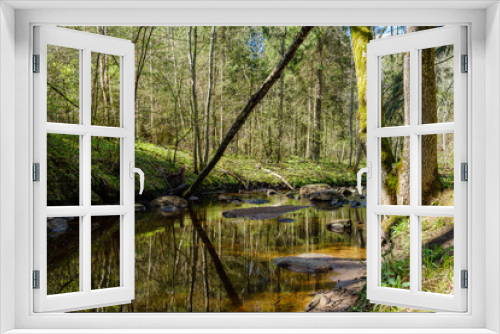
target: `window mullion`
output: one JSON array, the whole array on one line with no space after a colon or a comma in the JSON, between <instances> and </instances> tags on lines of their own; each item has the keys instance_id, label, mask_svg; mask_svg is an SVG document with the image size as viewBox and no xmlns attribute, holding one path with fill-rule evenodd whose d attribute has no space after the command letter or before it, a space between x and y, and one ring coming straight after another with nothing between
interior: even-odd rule
<instances>
[{"instance_id":1,"label":"window mullion","mask_svg":"<svg viewBox=\"0 0 500 334\"><path fill-rule=\"evenodd\" d=\"M410 227L410 290L412 294L418 292L419 285L420 269L419 261L420 255L419 243L420 238L419 227L419 217L415 214L414 210L420 202L420 176L421 172L419 140L418 136L414 131L419 124L420 104L420 71L419 67L420 61L420 53L418 49L413 48L410 52L410 126L411 130L410 139Z\"/></svg>"}]
</instances>

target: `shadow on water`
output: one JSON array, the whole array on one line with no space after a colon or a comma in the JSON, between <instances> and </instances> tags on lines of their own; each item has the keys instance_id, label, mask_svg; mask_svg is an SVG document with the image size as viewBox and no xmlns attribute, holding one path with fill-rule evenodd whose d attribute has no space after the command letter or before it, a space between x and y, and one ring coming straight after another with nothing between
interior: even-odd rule
<instances>
[{"instance_id":1,"label":"shadow on water","mask_svg":"<svg viewBox=\"0 0 500 334\"><path fill-rule=\"evenodd\" d=\"M336 257L362 260L366 258L365 207L334 207L322 202L312 203L305 199L289 199L285 195L237 194L242 199L265 199L271 201L267 205L308 205L306 209L288 213L279 218L295 219L291 222L279 223L278 219L256 220L223 218L222 213L231 209L253 207L258 205L246 203L239 205L210 198L192 204L190 208L166 212L151 208L143 212L136 212L136 298L129 304L89 310L106 312L302 312L315 291L330 289L335 286L335 277L333 273L317 274L298 273L278 268L273 261L276 257L293 256L305 253L317 253L331 255ZM78 246L68 244L68 240L74 240L78 225L70 224L68 229L48 240L49 255L55 254L49 261L49 284L57 293L66 285L64 292L75 291L67 288L69 281L78 290ZM115 282L119 243L115 227L100 221L98 217L93 217L93 247L96 261L92 263L93 280ZM333 220L351 218L353 225L349 233L335 233L327 230L326 225Z\"/></svg>"}]
</instances>

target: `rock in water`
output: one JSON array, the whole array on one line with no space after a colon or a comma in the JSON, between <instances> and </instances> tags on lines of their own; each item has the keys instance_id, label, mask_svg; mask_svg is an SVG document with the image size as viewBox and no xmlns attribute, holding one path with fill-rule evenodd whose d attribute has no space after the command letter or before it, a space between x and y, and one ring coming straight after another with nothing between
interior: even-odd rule
<instances>
[{"instance_id":1,"label":"rock in water","mask_svg":"<svg viewBox=\"0 0 500 334\"><path fill-rule=\"evenodd\" d=\"M286 194L286 198L287 197L291 199L294 199L295 198L295 194L291 192L290 192Z\"/></svg>"},{"instance_id":2,"label":"rock in water","mask_svg":"<svg viewBox=\"0 0 500 334\"><path fill-rule=\"evenodd\" d=\"M165 212L173 212L178 210L178 208L177 207L169 206L162 206L160 209L160 211Z\"/></svg>"},{"instance_id":3,"label":"rock in water","mask_svg":"<svg viewBox=\"0 0 500 334\"><path fill-rule=\"evenodd\" d=\"M221 201L227 201L240 200L238 196L229 194L221 194L218 196L218 200Z\"/></svg>"},{"instance_id":4,"label":"rock in water","mask_svg":"<svg viewBox=\"0 0 500 334\"><path fill-rule=\"evenodd\" d=\"M144 207L145 206L139 203L136 203L135 206L135 211L137 212L141 211L145 211L147 209Z\"/></svg>"},{"instance_id":5,"label":"rock in water","mask_svg":"<svg viewBox=\"0 0 500 334\"><path fill-rule=\"evenodd\" d=\"M306 196L313 193L328 190L334 190L327 184L310 184L312 185L307 185L300 188L299 193L302 196Z\"/></svg>"},{"instance_id":6,"label":"rock in water","mask_svg":"<svg viewBox=\"0 0 500 334\"><path fill-rule=\"evenodd\" d=\"M187 199L190 201L197 201L200 199L196 196L192 196Z\"/></svg>"},{"instance_id":7,"label":"rock in water","mask_svg":"<svg viewBox=\"0 0 500 334\"><path fill-rule=\"evenodd\" d=\"M244 202L251 204L257 204L257 205L269 203L270 202L269 200L259 199L252 199L248 200L244 200Z\"/></svg>"},{"instance_id":8,"label":"rock in water","mask_svg":"<svg viewBox=\"0 0 500 334\"><path fill-rule=\"evenodd\" d=\"M271 189L270 188L267 192L267 195L276 195L279 194L275 191Z\"/></svg>"},{"instance_id":9,"label":"rock in water","mask_svg":"<svg viewBox=\"0 0 500 334\"><path fill-rule=\"evenodd\" d=\"M170 206L183 207L187 207L188 205L188 201L183 198L177 196L171 195L166 195L157 198L149 203L149 205L155 207Z\"/></svg>"},{"instance_id":10,"label":"rock in water","mask_svg":"<svg viewBox=\"0 0 500 334\"><path fill-rule=\"evenodd\" d=\"M66 219L62 218L53 218L55 219L48 220L47 223L47 229L52 232L62 232L66 231L69 227L69 226Z\"/></svg>"},{"instance_id":11,"label":"rock in water","mask_svg":"<svg viewBox=\"0 0 500 334\"><path fill-rule=\"evenodd\" d=\"M308 196L309 200L314 201L331 201L338 198L339 195L332 189L328 189L330 190L325 190L309 194Z\"/></svg>"},{"instance_id":12,"label":"rock in water","mask_svg":"<svg viewBox=\"0 0 500 334\"><path fill-rule=\"evenodd\" d=\"M281 223L290 223L295 221L295 219L289 218L282 218L278 219L278 222Z\"/></svg>"},{"instance_id":13,"label":"rock in water","mask_svg":"<svg viewBox=\"0 0 500 334\"><path fill-rule=\"evenodd\" d=\"M347 259L336 258L330 255L313 253L307 253L296 256L284 257L279 257L274 259L274 264L279 267L287 269L296 272L314 274L319 274L333 271L338 274L347 273L355 270L357 274L361 274L363 269L367 266L359 261Z\"/></svg>"},{"instance_id":14,"label":"rock in water","mask_svg":"<svg viewBox=\"0 0 500 334\"><path fill-rule=\"evenodd\" d=\"M295 211L309 207L307 206L301 206L287 205L285 206L258 207L252 208L239 209L223 212L223 216L226 218L238 218L243 217L248 218L252 220L259 219L271 219L276 218L286 213Z\"/></svg>"}]
</instances>

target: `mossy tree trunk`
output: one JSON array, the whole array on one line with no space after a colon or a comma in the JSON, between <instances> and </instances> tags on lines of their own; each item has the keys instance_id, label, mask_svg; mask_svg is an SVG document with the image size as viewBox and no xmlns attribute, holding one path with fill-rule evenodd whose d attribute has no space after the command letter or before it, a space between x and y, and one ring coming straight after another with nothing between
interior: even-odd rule
<instances>
[{"instance_id":1,"label":"mossy tree trunk","mask_svg":"<svg viewBox=\"0 0 500 334\"><path fill-rule=\"evenodd\" d=\"M359 101L358 106L357 117L359 121L359 136L362 147L366 147L367 113L367 99L366 95L367 85L367 72L366 59L367 45L373 38L372 30L370 26L350 26L351 33L352 47L354 58L357 82L358 94ZM382 178L383 182L382 187L382 203L385 205L391 205L396 203L397 182L397 171L395 168L395 161L388 138L382 138L381 166Z\"/></svg>"}]
</instances>

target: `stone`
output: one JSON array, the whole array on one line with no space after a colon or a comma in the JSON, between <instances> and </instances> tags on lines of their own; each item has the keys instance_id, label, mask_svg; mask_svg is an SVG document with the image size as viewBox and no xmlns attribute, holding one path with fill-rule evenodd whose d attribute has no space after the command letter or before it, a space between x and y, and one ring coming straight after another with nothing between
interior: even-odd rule
<instances>
[{"instance_id":1,"label":"stone","mask_svg":"<svg viewBox=\"0 0 500 334\"><path fill-rule=\"evenodd\" d=\"M267 191L267 195L276 195L279 194L275 191L271 189L270 189L268 190Z\"/></svg>"},{"instance_id":2,"label":"stone","mask_svg":"<svg viewBox=\"0 0 500 334\"><path fill-rule=\"evenodd\" d=\"M178 211L178 208L173 206L162 206L161 208L160 206L160 211L165 212L171 212Z\"/></svg>"},{"instance_id":3,"label":"stone","mask_svg":"<svg viewBox=\"0 0 500 334\"><path fill-rule=\"evenodd\" d=\"M136 203L135 206L135 211L138 212L142 211L146 211L146 209L144 205L139 203Z\"/></svg>"},{"instance_id":4,"label":"stone","mask_svg":"<svg viewBox=\"0 0 500 334\"><path fill-rule=\"evenodd\" d=\"M218 200L221 201L227 201L240 200L238 196L229 194L221 194L218 196Z\"/></svg>"},{"instance_id":5,"label":"stone","mask_svg":"<svg viewBox=\"0 0 500 334\"><path fill-rule=\"evenodd\" d=\"M196 196L192 196L187 199L190 201L197 201L200 199Z\"/></svg>"},{"instance_id":6,"label":"stone","mask_svg":"<svg viewBox=\"0 0 500 334\"><path fill-rule=\"evenodd\" d=\"M344 196L348 196L352 195L352 194L351 190L345 187L341 187L337 188L337 193L340 195Z\"/></svg>"},{"instance_id":7,"label":"stone","mask_svg":"<svg viewBox=\"0 0 500 334\"><path fill-rule=\"evenodd\" d=\"M170 206L183 207L187 207L189 203L185 199L178 196L170 195L166 195L157 198L149 203L150 206L155 207Z\"/></svg>"},{"instance_id":8,"label":"stone","mask_svg":"<svg viewBox=\"0 0 500 334\"><path fill-rule=\"evenodd\" d=\"M331 201L334 199L338 198L338 194L332 189L328 189L330 190L325 190L318 192L312 193L308 195L308 199L312 201Z\"/></svg>"},{"instance_id":9,"label":"stone","mask_svg":"<svg viewBox=\"0 0 500 334\"><path fill-rule=\"evenodd\" d=\"M281 223L288 223L295 222L295 219L289 218L282 218L278 219L278 222Z\"/></svg>"},{"instance_id":10,"label":"stone","mask_svg":"<svg viewBox=\"0 0 500 334\"><path fill-rule=\"evenodd\" d=\"M259 199L251 199L247 200L244 200L244 202L251 204L257 204L257 205L269 203L270 202L269 200Z\"/></svg>"},{"instance_id":11,"label":"stone","mask_svg":"<svg viewBox=\"0 0 500 334\"><path fill-rule=\"evenodd\" d=\"M309 184L311 185L307 185L300 188L299 193L302 196L306 196L310 194L327 190L334 190L327 184Z\"/></svg>"},{"instance_id":12,"label":"stone","mask_svg":"<svg viewBox=\"0 0 500 334\"><path fill-rule=\"evenodd\" d=\"M290 192L286 194L286 198L287 197L291 199L294 199L296 195L295 193L291 192Z\"/></svg>"},{"instance_id":13,"label":"stone","mask_svg":"<svg viewBox=\"0 0 500 334\"><path fill-rule=\"evenodd\" d=\"M337 233L342 233L348 230L350 230L350 226L346 226L342 224L336 224L329 223L326 227L329 231Z\"/></svg>"},{"instance_id":14,"label":"stone","mask_svg":"<svg viewBox=\"0 0 500 334\"><path fill-rule=\"evenodd\" d=\"M276 218L286 213L287 213L303 209L309 206L302 206L286 205L284 206L275 206L259 207L239 209L223 212L222 215L226 218L240 218L244 217L252 220L259 219L271 219Z\"/></svg>"},{"instance_id":15,"label":"stone","mask_svg":"<svg viewBox=\"0 0 500 334\"><path fill-rule=\"evenodd\" d=\"M69 226L66 219L62 218L55 218L47 221L47 229L51 232L62 232L66 231L69 227Z\"/></svg>"},{"instance_id":16,"label":"stone","mask_svg":"<svg viewBox=\"0 0 500 334\"><path fill-rule=\"evenodd\" d=\"M356 271L356 274L362 273L366 269L366 265L356 260L337 258L330 255L314 253L306 253L296 256L274 258L274 264L279 267L296 272L314 274L320 274L334 271L333 272L337 274L348 273L352 271Z\"/></svg>"}]
</instances>

